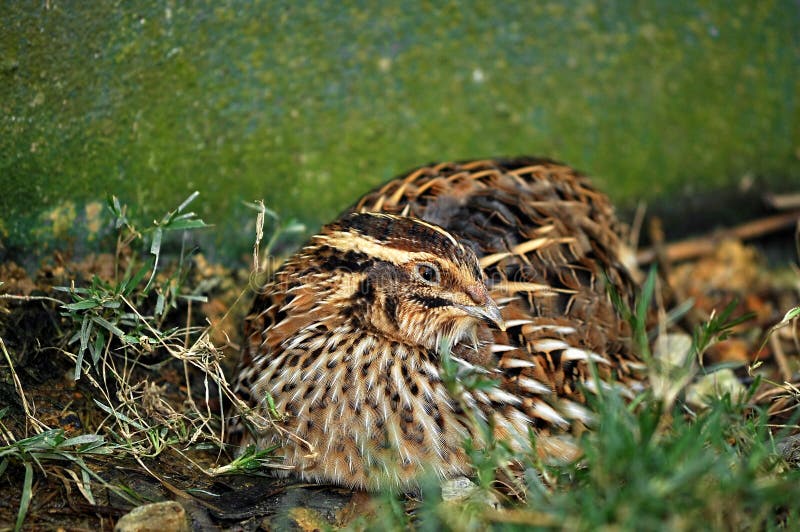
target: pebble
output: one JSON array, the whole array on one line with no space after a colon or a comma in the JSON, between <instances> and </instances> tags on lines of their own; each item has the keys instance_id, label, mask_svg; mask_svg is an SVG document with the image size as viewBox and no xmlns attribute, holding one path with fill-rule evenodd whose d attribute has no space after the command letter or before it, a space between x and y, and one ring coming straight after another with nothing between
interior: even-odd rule
<instances>
[{"instance_id":1,"label":"pebble","mask_svg":"<svg viewBox=\"0 0 800 532\"><path fill-rule=\"evenodd\" d=\"M179 503L172 501L161 502L143 505L135 508L121 518L115 526L115 532L190 532L185 510Z\"/></svg>"}]
</instances>

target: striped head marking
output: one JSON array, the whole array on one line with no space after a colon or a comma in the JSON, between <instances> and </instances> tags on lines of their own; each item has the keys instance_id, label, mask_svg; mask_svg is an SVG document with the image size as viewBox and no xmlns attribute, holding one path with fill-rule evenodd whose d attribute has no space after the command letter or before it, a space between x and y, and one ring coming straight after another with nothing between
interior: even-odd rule
<instances>
[{"instance_id":1,"label":"striped head marking","mask_svg":"<svg viewBox=\"0 0 800 532\"><path fill-rule=\"evenodd\" d=\"M474 252L441 227L419 219L380 213L352 213L325 227L304 252L315 275L325 272L336 275L343 280L337 292L342 313L359 320L362 324L398 341L419 345L432 349L475 337L477 324L484 321L503 328L502 318L483 281L483 275Z\"/></svg>"}]
</instances>

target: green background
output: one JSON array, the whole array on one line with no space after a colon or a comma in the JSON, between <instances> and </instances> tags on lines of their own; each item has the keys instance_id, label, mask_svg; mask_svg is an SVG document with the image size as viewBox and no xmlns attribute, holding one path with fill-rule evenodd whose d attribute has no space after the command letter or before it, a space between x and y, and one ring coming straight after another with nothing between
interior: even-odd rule
<instances>
[{"instance_id":1,"label":"green background","mask_svg":"<svg viewBox=\"0 0 800 532\"><path fill-rule=\"evenodd\" d=\"M400 172L429 161L501 155L537 154L562 160L593 175L621 206L739 183L745 178L761 178L777 189L800 183L800 4L793 1L685 2L465 2L448 4L348 2L67 2L39 0L32 2L4 2L0 10L0 235L5 250L44 249L80 239L81 226L94 215L83 206L116 193L148 220L177 205L195 189L202 193L191 207L214 225L212 246L237 256L251 245L253 212L241 202L259 199L286 218L297 217L312 228L336 215L361 193Z\"/></svg>"}]
</instances>

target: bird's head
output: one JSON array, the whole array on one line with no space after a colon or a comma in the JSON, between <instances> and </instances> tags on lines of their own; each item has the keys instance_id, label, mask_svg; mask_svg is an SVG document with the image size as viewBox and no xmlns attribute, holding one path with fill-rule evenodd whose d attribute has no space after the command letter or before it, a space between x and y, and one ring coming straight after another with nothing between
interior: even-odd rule
<instances>
[{"instance_id":1,"label":"bird's head","mask_svg":"<svg viewBox=\"0 0 800 532\"><path fill-rule=\"evenodd\" d=\"M306 258L311 259L313 276L321 280L325 274L332 274L340 281L324 296L345 315L394 340L431 349L448 348L460 341L477 341L477 327L483 323L504 329L504 323L497 305L489 295L475 252L441 227L418 219L379 213L352 213L325 227L306 250Z\"/></svg>"}]
</instances>

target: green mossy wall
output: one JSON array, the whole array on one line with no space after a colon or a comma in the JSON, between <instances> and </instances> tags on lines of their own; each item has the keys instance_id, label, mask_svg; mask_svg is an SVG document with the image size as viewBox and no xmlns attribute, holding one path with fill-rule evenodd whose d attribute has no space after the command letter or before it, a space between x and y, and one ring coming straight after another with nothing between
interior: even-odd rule
<instances>
[{"instance_id":1,"label":"green mossy wall","mask_svg":"<svg viewBox=\"0 0 800 532\"><path fill-rule=\"evenodd\" d=\"M38 0L34 2L5 2L0 9L0 237L7 248L58 245L62 235L96 218L97 202L114 193L135 206L145 219L158 216L198 189L202 196L191 206L216 227L213 233L220 250L238 254L252 242L251 213L241 201L262 198L270 208L314 226L331 218L367 189L408 168L431 161L495 155L536 154L560 159L597 176L604 188L622 204L688 190L735 184L744 176L762 177L777 187L800 183L800 5L795 1L677 2L523 2L504 5L479 1L447 4L347 2L69 2Z\"/></svg>"}]
</instances>

